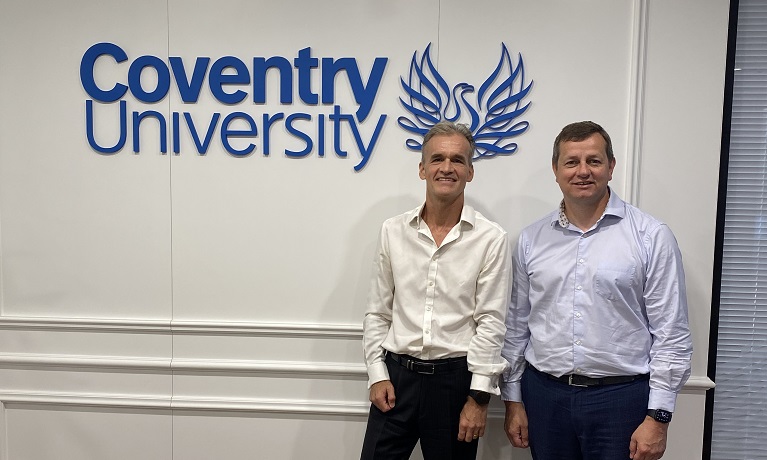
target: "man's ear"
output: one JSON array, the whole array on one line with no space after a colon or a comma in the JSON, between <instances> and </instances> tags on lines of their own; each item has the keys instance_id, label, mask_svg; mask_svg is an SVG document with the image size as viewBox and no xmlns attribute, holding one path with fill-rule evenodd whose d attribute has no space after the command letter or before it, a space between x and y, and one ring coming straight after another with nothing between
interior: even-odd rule
<instances>
[{"instance_id":1,"label":"man's ear","mask_svg":"<svg viewBox=\"0 0 767 460\"><path fill-rule=\"evenodd\" d=\"M420 179L425 180L426 178L425 169L423 163L424 162L419 162L419 175Z\"/></svg>"}]
</instances>

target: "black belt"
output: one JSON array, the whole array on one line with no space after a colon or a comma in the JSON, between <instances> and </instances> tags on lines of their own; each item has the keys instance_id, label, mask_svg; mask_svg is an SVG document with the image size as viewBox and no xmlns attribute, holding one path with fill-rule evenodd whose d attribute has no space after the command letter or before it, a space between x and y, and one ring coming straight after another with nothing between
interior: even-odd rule
<instances>
[{"instance_id":1,"label":"black belt","mask_svg":"<svg viewBox=\"0 0 767 460\"><path fill-rule=\"evenodd\" d=\"M466 357L450 358L434 360L419 360L408 355L392 353L387 351L386 358L401 365L411 371L422 374L436 374L454 370L467 368L467 362Z\"/></svg>"},{"instance_id":2,"label":"black belt","mask_svg":"<svg viewBox=\"0 0 767 460\"><path fill-rule=\"evenodd\" d=\"M539 370L528 363L527 366L532 370L550 379L573 386L585 387L611 385L618 384L627 383L640 380L649 380L649 374L645 374L622 376L612 376L596 378L575 374L569 374L558 377Z\"/></svg>"}]
</instances>

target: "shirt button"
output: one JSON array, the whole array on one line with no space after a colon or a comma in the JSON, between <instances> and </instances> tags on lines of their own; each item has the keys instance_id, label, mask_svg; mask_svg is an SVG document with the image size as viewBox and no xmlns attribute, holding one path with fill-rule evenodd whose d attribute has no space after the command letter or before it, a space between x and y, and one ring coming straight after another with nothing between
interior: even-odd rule
<instances>
[{"instance_id":1,"label":"shirt button","mask_svg":"<svg viewBox=\"0 0 767 460\"><path fill-rule=\"evenodd\" d=\"M576 290L580 291L582 288L582 286L578 286L577 285Z\"/></svg>"},{"instance_id":2,"label":"shirt button","mask_svg":"<svg viewBox=\"0 0 767 460\"><path fill-rule=\"evenodd\" d=\"M584 262L584 258L583 260L582 258L578 260L578 262L579 264L583 264Z\"/></svg>"},{"instance_id":3,"label":"shirt button","mask_svg":"<svg viewBox=\"0 0 767 460\"><path fill-rule=\"evenodd\" d=\"M578 318L580 318L581 317L581 313L575 313L575 317Z\"/></svg>"},{"instance_id":4,"label":"shirt button","mask_svg":"<svg viewBox=\"0 0 767 460\"><path fill-rule=\"evenodd\" d=\"M433 282L429 282L429 286L433 286L435 284Z\"/></svg>"},{"instance_id":5,"label":"shirt button","mask_svg":"<svg viewBox=\"0 0 767 460\"><path fill-rule=\"evenodd\" d=\"M428 306L426 308L427 311L431 311L432 309L432 307Z\"/></svg>"},{"instance_id":6,"label":"shirt button","mask_svg":"<svg viewBox=\"0 0 767 460\"><path fill-rule=\"evenodd\" d=\"M425 332L427 335L430 334L430 330L426 330Z\"/></svg>"},{"instance_id":7,"label":"shirt button","mask_svg":"<svg viewBox=\"0 0 767 460\"><path fill-rule=\"evenodd\" d=\"M580 373L581 371L581 369L580 368L576 368L575 371L576 373Z\"/></svg>"},{"instance_id":8,"label":"shirt button","mask_svg":"<svg viewBox=\"0 0 767 460\"><path fill-rule=\"evenodd\" d=\"M579 340L578 340L574 343L577 345L581 345L581 341Z\"/></svg>"}]
</instances>

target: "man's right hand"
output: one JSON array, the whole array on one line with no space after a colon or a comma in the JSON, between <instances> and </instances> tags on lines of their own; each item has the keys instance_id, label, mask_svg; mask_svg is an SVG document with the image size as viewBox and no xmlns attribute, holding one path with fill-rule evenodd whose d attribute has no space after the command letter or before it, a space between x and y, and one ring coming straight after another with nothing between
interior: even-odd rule
<instances>
[{"instance_id":1,"label":"man's right hand","mask_svg":"<svg viewBox=\"0 0 767 460\"><path fill-rule=\"evenodd\" d=\"M524 406L521 402L505 401L506 406L504 427L508 438L514 447L525 448L529 447L528 436L528 420Z\"/></svg>"},{"instance_id":2,"label":"man's right hand","mask_svg":"<svg viewBox=\"0 0 767 460\"><path fill-rule=\"evenodd\" d=\"M390 380L384 380L375 383L371 386L369 399L377 408L383 412L386 412L394 408L395 404L395 397L394 388Z\"/></svg>"}]
</instances>

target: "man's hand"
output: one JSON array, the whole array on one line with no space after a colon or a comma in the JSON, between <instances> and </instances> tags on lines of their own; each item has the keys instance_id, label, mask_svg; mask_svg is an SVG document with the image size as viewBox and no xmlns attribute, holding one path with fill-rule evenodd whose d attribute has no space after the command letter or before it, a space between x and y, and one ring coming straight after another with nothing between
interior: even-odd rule
<instances>
[{"instance_id":1,"label":"man's hand","mask_svg":"<svg viewBox=\"0 0 767 460\"><path fill-rule=\"evenodd\" d=\"M525 448L529 447L528 436L528 420L524 406L521 402L505 401L506 406L504 427L509 440L514 447Z\"/></svg>"},{"instance_id":2,"label":"man's hand","mask_svg":"<svg viewBox=\"0 0 767 460\"><path fill-rule=\"evenodd\" d=\"M472 397L467 397L467 401L464 405L460 415L459 424L458 441L471 442L484 435L488 410L488 405L479 405Z\"/></svg>"},{"instance_id":3,"label":"man's hand","mask_svg":"<svg viewBox=\"0 0 767 460\"><path fill-rule=\"evenodd\" d=\"M668 424L658 422L648 416L638 428L634 432L631 438L630 447L630 458L634 460L656 460L662 457L665 451L666 447Z\"/></svg>"},{"instance_id":4,"label":"man's hand","mask_svg":"<svg viewBox=\"0 0 767 460\"><path fill-rule=\"evenodd\" d=\"M377 408L383 412L386 412L394 408L396 399L393 386L390 380L385 380L374 383L371 387L369 399Z\"/></svg>"}]
</instances>

